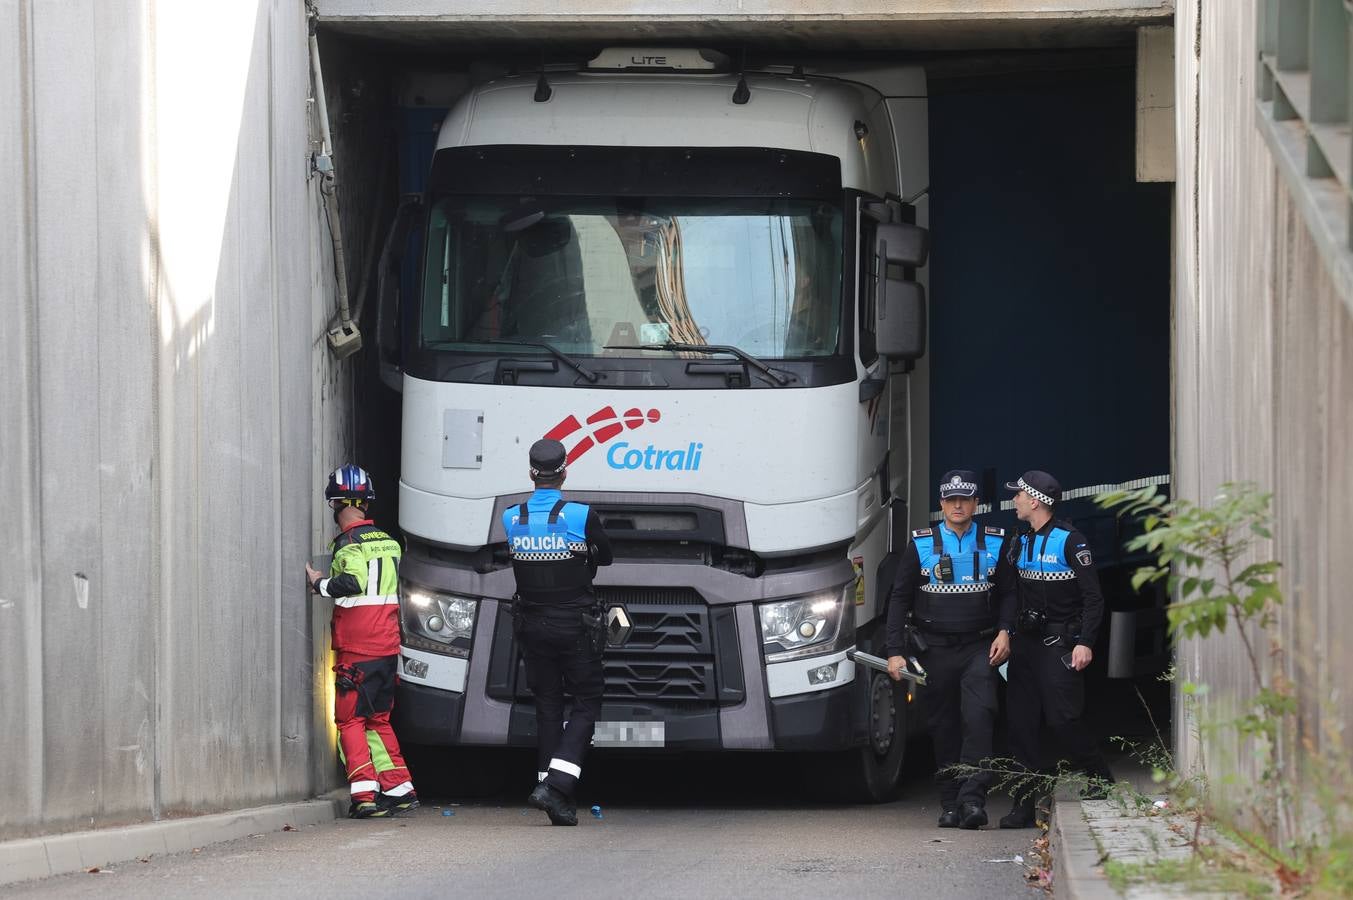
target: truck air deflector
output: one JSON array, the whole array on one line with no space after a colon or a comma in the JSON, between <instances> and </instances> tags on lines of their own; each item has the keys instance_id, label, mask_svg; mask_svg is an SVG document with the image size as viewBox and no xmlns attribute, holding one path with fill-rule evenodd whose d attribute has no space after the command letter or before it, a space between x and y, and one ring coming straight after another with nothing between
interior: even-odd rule
<instances>
[{"instance_id":1,"label":"truck air deflector","mask_svg":"<svg viewBox=\"0 0 1353 900\"><path fill-rule=\"evenodd\" d=\"M786 197L838 201L842 194L841 164L837 157L804 151L755 148L560 147L531 145L446 148L436 152L429 184L431 194L489 194L531 196Z\"/></svg>"},{"instance_id":2,"label":"truck air deflector","mask_svg":"<svg viewBox=\"0 0 1353 900\"><path fill-rule=\"evenodd\" d=\"M665 539L702 541L746 547L748 536L741 502L707 495L675 493L639 493L579 490L569 492L570 499L596 507L612 539L635 538L641 532L659 532ZM531 495L526 492L518 492L495 498L488 540L489 544L504 543L507 539L500 519L505 510L522 502Z\"/></svg>"}]
</instances>

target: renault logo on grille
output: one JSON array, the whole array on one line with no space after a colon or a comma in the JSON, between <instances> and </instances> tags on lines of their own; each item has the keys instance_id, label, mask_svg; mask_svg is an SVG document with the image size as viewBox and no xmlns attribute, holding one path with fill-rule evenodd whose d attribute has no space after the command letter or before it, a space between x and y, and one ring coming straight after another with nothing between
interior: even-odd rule
<instances>
[{"instance_id":1,"label":"renault logo on grille","mask_svg":"<svg viewBox=\"0 0 1353 900\"><path fill-rule=\"evenodd\" d=\"M607 610L605 616L608 646L617 647L624 645L629 638L633 630L633 623L623 605L612 605Z\"/></svg>"}]
</instances>

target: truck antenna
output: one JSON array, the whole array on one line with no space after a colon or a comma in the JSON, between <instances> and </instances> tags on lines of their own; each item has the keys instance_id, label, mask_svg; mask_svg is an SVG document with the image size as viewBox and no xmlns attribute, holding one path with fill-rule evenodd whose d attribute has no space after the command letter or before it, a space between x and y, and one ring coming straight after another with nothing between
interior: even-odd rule
<instances>
[{"instance_id":1,"label":"truck antenna","mask_svg":"<svg viewBox=\"0 0 1353 900\"><path fill-rule=\"evenodd\" d=\"M533 98L535 102L540 103L547 102L552 97L552 89L546 78L545 71L545 62L542 54L539 69L539 74Z\"/></svg>"},{"instance_id":2,"label":"truck antenna","mask_svg":"<svg viewBox=\"0 0 1353 900\"><path fill-rule=\"evenodd\" d=\"M746 57L746 49L744 45L741 51L740 57L739 74L739 78L734 92L732 98L732 102L737 105L744 105L750 100L750 91L745 79Z\"/></svg>"}]
</instances>

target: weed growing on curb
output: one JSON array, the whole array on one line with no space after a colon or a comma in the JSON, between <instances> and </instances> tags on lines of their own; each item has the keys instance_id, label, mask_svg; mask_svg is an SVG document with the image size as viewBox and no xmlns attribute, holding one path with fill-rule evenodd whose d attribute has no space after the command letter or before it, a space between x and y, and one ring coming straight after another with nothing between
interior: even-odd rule
<instances>
[{"instance_id":1,"label":"weed growing on curb","mask_svg":"<svg viewBox=\"0 0 1353 900\"><path fill-rule=\"evenodd\" d=\"M1157 562L1140 568L1133 577L1134 588L1164 579L1173 601L1166 611L1172 638L1205 642L1232 629L1242 649L1251 691L1229 717L1212 718L1199 713L1208 685L1179 683L1185 713L1203 751L1196 769L1181 773L1168 751L1153 766L1156 779L1169 793L1176 809L1187 812L1194 822L1190 841L1197 865L1214 867L1216 876L1258 878L1275 883L1284 896L1353 896L1353 817L1346 800L1353 785L1348 754L1333 713L1323 719L1333 732L1319 744L1298 738L1298 693L1286 670L1284 650L1276 628L1284 597L1277 581L1280 562L1260 558L1271 537L1268 511L1272 496L1249 483L1222 484L1210 506L1167 499L1153 488L1099 494L1097 504L1141 519L1144 531L1127 542L1127 549L1149 552ZM1259 776L1251 781L1229 776L1214 781L1204 766L1210 749L1233 743L1238 753L1253 759ZM1235 852L1220 853L1202 844L1205 826L1234 846ZM1298 791L1302 782L1312 788L1306 795ZM1305 782L1297 781L1297 772L1307 773Z\"/></svg>"},{"instance_id":2,"label":"weed growing on curb","mask_svg":"<svg viewBox=\"0 0 1353 900\"><path fill-rule=\"evenodd\" d=\"M1183 884L1195 891L1258 897L1276 891L1286 897L1353 897L1353 767L1331 691L1325 691L1324 732L1319 741L1300 736L1298 692L1289 674L1277 625L1284 598L1277 580L1280 562L1261 558L1272 538L1268 513L1271 497L1250 483L1222 485L1210 506L1166 498L1153 488L1099 494L1097 504L1140 519L1143 531L1125 544L1129 551L1147 551L1156 561L1134 573L1133 588L1164 580L1173 600L1166 612L1172 638L1192 640L1195 651L1231 630L1240 644L1249 690L1224 716L1210 712L1208 685L1178 681L1174 669L1162 677L1175 681L1187 727L1202 752L1185 772L1157 727L1155 740L1146 746L1115 737L1115 744L1152 770L1154 781L1168 797L1168 815L1185 817L1169 825L1190 845L1191 857L1142 863L1106 862L1104 871L1118 889L1140 881ZM956 778L984 772L995 786L1016 795L1030 793L1045 799L1059 789L1107 799L1122 808L1148 815L1162 814L1155 801L1126 783L1110 784L1061 765L1054 773L1031 773L1010 759L990 759L977 766L955 766L947 771ZM1238 760L1252 761L1255 777L1209 775L1208 759L1234 747L1231 770L1244 771Z\"/></svg>"}]
</instances>

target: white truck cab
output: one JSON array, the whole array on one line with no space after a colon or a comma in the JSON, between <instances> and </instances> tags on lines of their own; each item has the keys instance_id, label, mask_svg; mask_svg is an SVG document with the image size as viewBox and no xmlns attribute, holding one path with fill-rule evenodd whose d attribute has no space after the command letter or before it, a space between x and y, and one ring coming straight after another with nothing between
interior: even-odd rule
<instances>
[{"instance_id":1,"label":"white truck cab","mask_svg":"<svg viewBox=\"0 0 1353 900\"><path fill-rule=\"evenodd\" d=\"M400 312L403 413L399 522L408 539L401 598L404 634L398 716L406 739L432 744L529 746L535 741L534 712L513 639L508 607L515 589L500 514L529 495L526 448L545 435L568 447L568 497L596 508L616 549L616 564L598 571L595 588L613 626L598 744L662 749L838 751L828 764L848 795L880 800L894 788L901 765L907 690L845 658L848 648L880 649L891 548L906 541L905 523L891 521L907 499L906 378L924 346L924 221L905 199L925 190L925 78L917 68L883 72L886 95L864 83L800 70L733 73L714 53L614 47L581 70L505 77L471 89L444 119L421 208L425 230L420 283Z\"/></svg>"}]
</instances>

